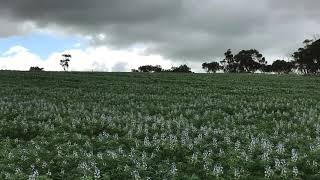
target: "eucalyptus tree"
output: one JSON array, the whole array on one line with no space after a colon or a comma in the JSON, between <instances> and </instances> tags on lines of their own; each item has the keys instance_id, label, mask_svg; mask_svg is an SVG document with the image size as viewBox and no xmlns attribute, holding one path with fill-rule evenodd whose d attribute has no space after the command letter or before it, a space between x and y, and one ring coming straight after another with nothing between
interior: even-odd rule
<instances>
[{"instance_id":1,"label":"eucalyptus tree","mask_svg":"<svg viewBox=\"0 0 320 180\"><path fill-rule=\"evenodd\" d=\"M320 74L320 39L314 40L310 40L308 39L303 42L304 43L304 47L300 48L295 52L293 53L292 57L294 58L294 62L298 69L300 71L305 74Z\"/></svg>"},{"instance_id":2,"label":"eucalyptus tree","mask_svg":"<svg viewBox=\"0 0 320 180\"><path fill-rule=\"evenodd\" d=\"M274 61L271 67L272 67L272 71L277 73L280 74L286 73L286 74L291 72L294 67L294 63L292 62L288 62L284 60L277 60L275 61Z\"/></svg>"},{"instance_id":3,"label":"eucalyptus tree","mask_svg":"<svg viewBox=\"0 0 320 180\"><path fill-rule=\"evenodd\" d=\"M261 67L267 63L265 59L261 53L257 50L255 49L251 49L249 50L241 50L238 54L234 56L234 61L238 63L239 66L238 71L239 72L245 72L252 73L260 69L261 69Z\"/></svg>"},{"instance_id":4,"label":"eucalyptus tree","mask_svg":"<svg viewBox=\"0 0 320 180\"><path fill-rule=\"evenodd\" d=\"M202 64L202 69L206 70L206 72L210 73L208 72L217 73L215 72L219 70L222 69L222 65L221 67L220 64L217 62L213 62L207 63L206 62Z\"/></svg>"},{"instance_id":5,"label":"eucalyptus tree","mask_svg":"<svg viewBox=\"0 0 320 180\"><path fill-rule=\"evenodd\" d=\"M64 71L68 71L69 65L70 60L72 56L69 54L63 54L63 56L62 54L63 58L64 59L60 60L60 65L63 67Z\"/></svg>"}]
</instances>

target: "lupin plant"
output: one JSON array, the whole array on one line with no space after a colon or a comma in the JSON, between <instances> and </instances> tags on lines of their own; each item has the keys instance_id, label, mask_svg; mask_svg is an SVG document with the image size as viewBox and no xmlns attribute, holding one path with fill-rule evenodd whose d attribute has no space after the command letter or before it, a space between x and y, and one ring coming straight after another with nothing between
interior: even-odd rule
<instances>
[{"instance_id":1,"label":"lupin plant","mask_svg":"<svg viewBox=\"0 0 320 180\"><path fill-rule=\"evenodd\" d=\"M96 75L69 73L65 76L54 76L44 73L35 76L21 72L0 72L0 83L7 85L0 88L0 179L151 179L213 179L217 178L226 179L319 179L320 121L320 98L316 92L320 92L319 79L314 77L286 76L282 77L253 75L214 75L189 75L179 76L172 74L101 74ZM43 83L35 83L37 78Z\"/></svg>"}]
</instances>

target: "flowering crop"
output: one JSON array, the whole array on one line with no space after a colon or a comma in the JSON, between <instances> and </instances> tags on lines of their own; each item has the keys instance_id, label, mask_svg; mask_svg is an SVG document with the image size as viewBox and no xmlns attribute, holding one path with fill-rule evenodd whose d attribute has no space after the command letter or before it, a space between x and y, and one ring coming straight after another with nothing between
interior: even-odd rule
<instances>
[{"instance_id":1,"label":"flowering crop","mask_svg":"<svg viewBox=\"0 0 320 180\"><path fill-rule=\"evenodd\" d=\"M315 77L263 75L241 74L236 75L228 74L164 74L106 73L54 73L0 72L0 179L189 179L320 179L320 79Z\"/></svg>"}]
</instances>

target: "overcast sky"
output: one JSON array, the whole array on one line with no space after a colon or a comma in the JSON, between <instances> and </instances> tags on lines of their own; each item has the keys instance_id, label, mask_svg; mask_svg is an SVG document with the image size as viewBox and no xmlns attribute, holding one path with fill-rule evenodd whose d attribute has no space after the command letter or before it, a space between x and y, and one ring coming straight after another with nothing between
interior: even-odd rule
<instances>
[{"instance_id":1,"label":"overcast sky","mask_svg":"<svg viewBox=\"0 0 320 180\"><path fill-rule=\"evenodd\" d=\"M32 65L42 66L47 70L61 70L59 63L60 54L66 52L72 54L71 70L127 71L144 64L160 64L167 68L179 64L186 63L197 72L201 72L201 63L205 61L220 61L225 51L230 47L235 54L242 49L256 48L271 62L277 58L287 59L291 53L301 46L304 39L320 33L320 0L261 0L257 1L247 0L0 0L0 69L11 69L26 70Z\"/></svg>"}]
</instances>

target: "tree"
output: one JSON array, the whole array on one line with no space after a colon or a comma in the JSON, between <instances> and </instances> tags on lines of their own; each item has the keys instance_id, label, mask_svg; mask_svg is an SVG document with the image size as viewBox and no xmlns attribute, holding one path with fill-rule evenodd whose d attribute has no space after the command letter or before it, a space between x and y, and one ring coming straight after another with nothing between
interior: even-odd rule
<instances>
[{"instance_id":1,"label":"tree","mask_svg":"<svg viewBox=\"0 0 320 180\"><path fill-rule=\"evenodd\" d=\"M159 65L154 66L150 65L143 65L145 66L140 66L138 69L139 72L160 72L162 71L162 67Z\"/></svg>"},{"instance_id":2,"label":"tree","mask_svg":"<svg viewBox=\"0 0 320 180\"><path fill-rule=\"evenodd\" d=\"M71 56L70 54L63 54L63 56L62 54L63 58L64 59L60 60L60 65L63 67L64 71L68 71L69 64Z\"/></svg>"},{"instance_id":3,"label":"tree","mask_svg":"<svg viewBox=\"0 0 320 180\"><path fill-rule=\"evenodd\" d=\"M178 66L180 67L173 67L171 68L171 72L187 73L191 73L192 72L190 67L189 67L185 64L183 65Z\"/></svg>"},{"instance_id":4,"label":"tree","mask_svg":"<svg viewBox=\"0 0 320 180\"><path fill-rule=\"evenodd\" d=\"M267 63L265 59L261 53L259 53L259 51L255 49L245 50L240 51L237 55L233 55L231 50L229 49L224 53L225 57L221 62L224 71L233 73L246 72L251 73L263 68Z\"/></svg>"},{"instance_id":5,"label":"tree","mask_svg":"<svg viewBox=\"0 0 320 180\"><path fill-rule=\"evenodd\" d=\"M298 69L300 71L305 74L319 74L320 72L320 39L316 40L311 40L307 39L303 42L304 46L305 47L300 48L295 52L294 52L292 56L294 59L294 61L293 61Z\"/></svg>"},{"instance_id":6,"label":"tree","mask_svg":"<svg viewBox=\"0 0 320 180\"><path fill-rule=\"evenodd\" d=\"M262 65L261 70L263 72L272 72L273 70L272 69L272 65L264 64L266 65Z\"/></svg>"},{"instance_id":7,"label":"tree","mask_svg":"<svg viewBox=\"0 0 320 180\"><path fill-rule=\"evenodd\" d=\"M278 74L285 73L286 73L286 74L291 72L294 67L294 63L285 61L286 60L277 60L273 62L272 66L272 70L273 72L277 72Z\"/></svg>"},{"instance_id":8,"label":"tree","mask_svg":"<svg viewBox=\"0 0 320 180\"><path fill-rule=\"evenodd\" d=\"M223 69L222 68L218 62L215 62L207 63L206 62L202 64L202 69L205 69L208 73L211 72L216 73L216 71L221 70L219 69Z\"/></svg>"},{"instance_id":9,"label":"tree","mask_svg":"<svg viewBox=\"0 0 320 180\"><path fill-rule=\"evenodd\" d=\"M29 71L35 72L39 72L44 70L44 68L40 68L37 66L33 67L30 67Z\"/></svg>"},{"instance_id":10,"label":"tree","mask_svg":"<svg viewBox=\"0 0 320 180\"><path fill-rule=\"evenodd\" d=\"M141 72L151 72L152 70L152 66L150 65L146 65L138 67L138 71Z\"/></svg>"},{"instance_id":11,"label":"tree","mask_svg":"<svg viewBox=\"0 0 320 180\"><path fill-rule=\"evenodd\" d=\"M258 50L254 49L249 49L251 50L244 50L240 51L237 55L234 56L234 60L237 64L238 62L238 67L237 71L240 72L246 72L251 73L261 69L262 66L266 64L265 58L263 56Z\"/></svg>"},{"instance_id":12,"label":"tree","mask_svg":"<svg viewBox=\"0 0 320 180\"><path fill-rule=\"evenodd\" d=\"M225 57L226 58L219 62L222 64L222 69L223 67L224 72L229 72L233 73L238 71L239 64L234 60L234 55L232 53L231 49L228 49L227 52L224 53Z\"/></svg>"}]
</instances>

